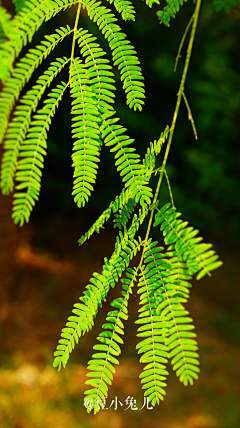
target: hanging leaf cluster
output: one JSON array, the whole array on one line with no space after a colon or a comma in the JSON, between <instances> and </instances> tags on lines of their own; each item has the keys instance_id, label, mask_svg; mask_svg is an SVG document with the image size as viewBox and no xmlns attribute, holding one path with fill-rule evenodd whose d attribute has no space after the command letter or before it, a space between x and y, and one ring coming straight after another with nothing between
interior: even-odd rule
<instances>
[{"instance_id":1,"label":"hanging leaf cluster","mask_svg":"<svg viewBox=\"0 0 240 428\"><path fill-rule=\"evenodd\" d=\"M109 259L105 258L101 273L94 273L67 320L54 354L54 367L65 367L73 350L81 337L93 327L98 310L106 300L109 290L121 282L122 289L119 297L110 302L113 310L108 313L93 354L88 366L86 399L91 399L92 405L87 411L98 412L112 382L123 344L124 323L128 318L128 302L135 286L139 295L138 336L140 340L136 348L140 356L140 363L144 364L140 377L144 394L154 406L160 402L166 393L168 370L167 366L169 359L176 374L184 385L192 384L198 378L199 370L198 347L192 319L184 306L188 299L192 276L196 274L198 279L211 272L222 264L209 244L204 244L195 229L180 219L172 202L159 209L158 194L162 178L166 175L166 154L161 168L156 168L156 158L161 155L166 141L172 136L173 128L166 127L159 139L149 144L143 159L137 152L134 139L129 136L126 129L121 123L114 110L116 82L113 66L118 71L128 107L136 111L142 111L145 98L144 79L139 58L135 48L120 28L114 7L123 20L135 20L135 10L131 0L108 0L112 7L105 7L100 0L14 0L16 14L12 16L0 5L0 78L3 86L0 96L0 140L4 149L1 166L1 190L4 195L13 194L13 221L21 226L29 221L32 210L39 198L44 164L48 149L48 133L60 104L69 95L71 102L71 118L73 183L72 194L75 202L79 208L84 207L92 195L101 161L101 150L109 150L113 155L115 167L122 180L122 190L83 236L79 240L79 246L101 229L112 216L113 227L119 229L113 253ZM41 25L71 7L77 12L74 27L66 25L56 29L53 34L45 34L42 40L33 47L28 47ZM95 36L82 26L81 10L86 10L88 18L96 25L107 41L112 55L111 62ZM168 26L170 18L175 16L183 2L167 0L167 6L157 14L161 21ZM72 40L71 51L59 58L56 53L58 46L69 36ZM150 237L152 219L155 227L161 228L159 240L164 239L164 248ZM152 175L158 175L160 180L155 195L151 179ZM39 72L40 65L44 65L50 54L55 57L43 72ZM141 237L141 225L149 219L146 238ZM56 85L56 79L62 75L63 70L67 71L67 78ZM140 262L134 267L130 266L139 254ZM146 4L151 8L157 0L146 0ZM31 89L24 90L31 80Z\"/></svg>"}]
</instances>

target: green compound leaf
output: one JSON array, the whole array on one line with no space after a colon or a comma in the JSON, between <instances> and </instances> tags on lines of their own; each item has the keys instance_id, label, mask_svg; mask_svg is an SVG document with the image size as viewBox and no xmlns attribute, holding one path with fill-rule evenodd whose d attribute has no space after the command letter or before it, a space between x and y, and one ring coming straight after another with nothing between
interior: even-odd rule
<instances>
[{"instance_id":1,"label":"green compound leaf","mask_svg":"<svg viewBox=\"0 0 240 428\"><path fill-rule=\"evenodd\" d=\"M159 404L159 400L163 400L165 393L166 379L167 373L166 366L169 356L168 348L165 343L165 332L166 328L160 317L157 313L157 309L158 305L157 300L154 295L154 291L160 287L160 281L156 278L155 267L150 267L150 265L141 267L138 292L140 295L140 305L144 305L139 310L139 318L134 322L143 325L139 327L137 336L145 338L136 346L138 352L143 354L140 359L140 363L147 363L140 375L143 390L146 389L143 396L147 396L152 405ZM158 272L163 272L166 267L166 263L161 263L158 267ZM153 248L157 243L152 244L148 243L149 248Z\"/></svg>"},{"instance_id":2,"label":"green compound leaf","mask_svg":"<svg viewBox=\"0 0 240 428\"><path fill-rule=\"evenodd\" d=\"M88 200L93 190L93 183L95 185L100 153L101 144L99 126L100 121L95 94L92 92L85 66L80 59L74 58L70 68L70 75L71 95L73 99L72 104L72 114L74 114L72 128L73 137L78 139L76 140L73 147L74 152L72 156L74 171L74 177L73 190L74 200L77 204L79 208L83 207Z\"/></svg>"},{"instance_id":3,"label":"green compound leaf","mask_svg":"<svg viewBox=\"0 0 240 428\"><path fill-rule=\"evenodd\" d=\"M120 27L115 23L117 19L111 10L101 5L101 1L97 2L94 0L83 0L83 8L86 8L90 18L97 23L99 30L103 33L104 37L108 40L109 46L112 51L114 65L117 65L123 82L123 89L125 90L127 98L126 102L129 107L141 111L145 96L144 84L142 83L143 77L139 59L136 55L136 51L131 44L126 38L126 34L122 33Z\"/></svg>"},{"instance_id":4,"label":"green compound leaf","mask_svg":"<svg viewBox=\"0 0 240 428\"><path fill-rule=\"evenodd\" d=\"M157 14L158 17L160 21L160 23L162 23L168 27L170 27L169 20L170 22L171 18L175 18L176 13L180 10L180 6L182 6L184 2L187 2L187 0L166 0L167 4L162 11L158 11Z\"/></svg>"},{"instance_id":5,"label":"green compound leaf","mask_svg":"<svg viewBox=\"0 0 240 428\"><path fill-rule=\"evenodd\" d=\"M20 157L25 156L29 157L31 155L30 151L34 150L35 146L24 141L30 126L32 114L36 111L37 107L47 88L55 78L69 62L69 59L65 58L59 58L52 62L49 68L37 79L36 83L21 99L13 114L13 118L11 122L9 122L6 132L4 146L5 151L2 159L1 176L1 188L3 194L8 194L13 191L14 180L13 181L17 165L20 148L24 144L23 150L20 154Z\"/></svg>"},{"instance_id":6,"label":"green compound leaf","mask_svg":"<svg viewBox=\"0 0 240 428\"><path fill-rule=\"evenodd\" d=\"M198 230L196 230L192 227L187 227L188 223L178 219L181 214L175 212L175 208L171 208L169 203L167 204L156 214L154 226L158 226L161 225L160 230L163 232L165 244L170 246L169 249L174 249L185 262L186 260L190 275L198 273L197 279L200 279L207 274L211 277L211 271L221 266L223 262L217 261L218 257L215 253L215 251L209 251L213 244L207 244L201 243L202 239L201 237L196 237Z\"/></svg>"},{"instance_id":7,"label":"green compound leaf","mask_svg":"<svg viewBox=\"0 0 240 428\"><path fill-rule=\"evenodd\" d=\"M111 385L115 371L114 366L109 361L109 357L113 355L114 361L113 359L114 364L120 364L116 357L120 355L121 351L119 344L123 344L123 341L120 335L124 335L124 326L121 318L126 320L128 317L128 301L133 287L136 280L137 273L128 268L126 272L127 278L121 279L122 285L122 297L114 299L110 305L118 309L117 310L109 312L106 318L107 323L103 324L102 328L104 329L97 338L101 343L105 343L105 345L94 345L93 349L104 351L97 354L97 358L95 358L96 354L94 354L89 362L87 367L90 371L87 376L95 379L88 380L84 383L95 387L92 389L85 391L86 396L84 402L91 402L92 406L87 408L89 413L94 408L94 414L96 414L100 408L101 401L107 397L108 387L107 385Z\"/></svg>"},{"instance_id":8,"label":"green compound leaf","mask_svg":"<svg viewBox=\"0 0 240 428\"><path fill-rule=\"evenodd\" d=\"M23 8L15 16L11 24L11 30L8 34L9 40L0 45L0 62L4 59L4 66L7 71L12 72L15 58L19 55L23 48L25 46L32 41L34 35L43 23L55 16L60 12L65 10L71 6L79 2L76 0L32 0L26 2ZM0 79L5 83L4 77L0 75Z\"/></svg>"},{"instance_id":9,"label":"green compound leaf","mask_svg":"<svg viewBox=\"0 0 240 428\"><path fill-rule=\"evenodd\" d=\"M19 98L21 91L31 77L34 72L56 47L60 43L69 35L74 31L68 26L56 30L54 34L45 36L43 41L34 48L30 48L26 54L26 55L17 62L10 78L4 80L5 85L0 95L0 144L3 140L5 131L8 125L10 115L15 103ZM0 63L2 66L1 57L1 45L0 48ZM6 70L5 65L2 69Z\"/></svg>"},{"instance_id":10,"label":"green compound leaf","mask_svg":"<svg viewBox=\"0 0 240 428\"><path fill-rule=\"evenodd\" d=\"M44 101L45 105L42 109L38 111L31 122L26 139L23 142L20 148L19 157L22 158L18 162L16 170L15 178L18 184L14 188L20 192L14 193L13 210L12 216L16 224L19 223L22 225L29 220L30 214L35 204L39 197L43 164L47 146L47 134L49 127L65 91L69 85L67 84L63 83L52 90L48 95L47 99Z\"/></svg>"},{"instance_id":11,"label":"green compound leaf","mask_svg":"<svg viewBox=\"0 0 240 428\"><path fill-rule=\"evenodd\" d=\"M102 274L94 273L90 280L91 284L86 287L87 291L84 292L85 296L79 298L84 304L76 303L72 312L78 316L68 317L68 320L75 323L70 326L67 322L66 329L62 330L61 336L65 339L64 344L60 338L55 354L54 366L60 370L62 365L65 367L69 358L69 356L78 340L81 336L91 329L94 323L93 318L97 315L98 308L102 301L105 301L110 287L114 288L124 272L129 266L130 262L141 249L141 240L137 241L134 237L141 224L146 216L148 212L147 210L142 213L140 210L139 216L135 216L130 227L124 234L120 231L116 240L115 249L109 260L105 258L105 262L102 270ZM67 331L71 336L66 339L63 335ZM121 312L119 316L125 319L127 315ZM98 346L107 346L105 345L95 345ZM100 349L104 350L105 348Z\"/></svg>"}]
</instances>

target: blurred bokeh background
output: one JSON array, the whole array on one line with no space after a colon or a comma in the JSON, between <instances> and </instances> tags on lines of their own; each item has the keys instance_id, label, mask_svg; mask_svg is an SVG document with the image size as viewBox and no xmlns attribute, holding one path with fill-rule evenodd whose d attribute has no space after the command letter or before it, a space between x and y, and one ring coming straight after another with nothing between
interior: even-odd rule
<instances>
[{"instance_id":1,"label":"blurred bokeh background","mask_svg":"<svg viewBox=\"0 0 240 428\"><path fill-rule=\"evenodd\" d=\"M152 410L125 410L127 396L134 397L138 408L142 407L144 394L138 377L141 371L137 352L136 323L138 304L137 292L129 299L130 317L125 326L125 340L113 384L109 389L108 408L115 397L125 405L114 410L114 405L96 415L88 415L83 405L87 363L93 352L92 348L110 307L109 302L120 294L120 286L110 291L107 303L99 311L92 331L82 337L66 369L59 373L52 367L53 355L61 330L93 272L100 272L104 256L109 257L113 250L116 233L110 222L103 231L79 248L77 241L120 190L121 183L108 150L102 150L102 161L93 197L84 209L78 209L71 196L72 180L71 153L72 148L71 133L70 101L66 95L57 113L49 133L48 148L40 199L35 208L30 223L22 228L15 227L11 220L11 197L0 197L0 425L7 428L73 428L112 427L199 428L240 428L240 294L239 289L240 257L240 176L239 172L240 158L240 7L239 3L226 14L223 10L216 13L211 0L205 0L203 4L185 89L198 133L198 140L194 139L186 108L182 103L167 168L177 208L189 223L199 229L206 242L211 242L225 264L210 277L194 283L188 307L195 322L201 360L201 376L194 386L185 388L170 370L166 399ZM167 124L171 124L172 117L184 62L185 44L178 67L174 74L174 64L180 41L194 8L192 2L186 3L169 28L159 25L155 12L158 8L148 9L144 2L135 2L137 13L136 22L121 22L120 24L138 51L145 79L147 97L143 113L135 112L128 109L116 69L117 89L116 111L143 156L150 141L157 139ZM33 45L60 26L74 23L75 11L73 7L42 26L33 39ZM45 62L39 73L57 56L69 55L72 41L66 40ZM84 12L81 16L81 24L96 34L110 56L106 42ZM160 196L162 204L168 200L167 188L163 184ZM1 2L12 11L10 1ZM28 87L36 80L37 72ZM62 74L59 81L67 78Z\"/></svg>"}]
</instances>

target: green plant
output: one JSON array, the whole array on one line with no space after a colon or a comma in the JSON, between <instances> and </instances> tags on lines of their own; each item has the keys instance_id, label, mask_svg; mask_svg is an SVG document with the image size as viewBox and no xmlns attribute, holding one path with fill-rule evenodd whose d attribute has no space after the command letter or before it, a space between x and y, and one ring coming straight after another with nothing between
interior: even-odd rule
<instances>
[{"instance_id":1,"label":"green plant","mask_svg":"<svg viewBox=\"0 0 240 428\"><path fill-rule=\"evenodd\" d=\"M118 25L115 13L95 0L15 0L17 14L12 18L1 5L0 12L0 77L4 86L0 98L0 139L5 142L1 171L1 188L3 194L8 194L14 190L13 215L14 222L20 226L29 221L30 215L40 192L42 171L47 148L47 134L56 110L66 93L70 93L72 104L73 165L74 169L73 196L79 208L84 207L94 189L102 146L109 147L114 154L114 161L123 183L122 191L79 241L79 246L101 229L113 213L113 223L119 230L113 254L109 259L105 258L101 274L94 273L80 299L80 303L76 303L62 333L55 353L54 367L65 367L72 351L81 336L92 328L98 309L106 299L110 287L114 287L121 278L122 286L121 296L110 302L114 309L108 313L103 329L97 338L100 343L92 348L97 351L88 363L89 370L87 384L93 387L85 392L92 404L87 410L97 412L106 396L115 371L113 364L118 364L124 326L122 320L128 319L128 300L136 282L140 300L138 337L144 338L137 345L141 363L145 364L140 376L145 395L153 405L158 404L165 394L167 372L166 367L169 358L177 375L184 385L192 384L199 374L198 348L192 320L184 307L189 297L190 282L194 274L200 279L222 264L211 245L203 243L196 230L181 219L174 205L172 192L166 168L170 148L182 98L184 99L196 139L197 134L189 105L184 90L199 14L201 0L196 1L195 9L183 37L177 57L178 62L184 40L189 30L190 34L184 68L181 80L171 127L167 126L158 140L150 144L142 160L133 145L134 140L125 134L126 130L115 116L114 103L115 79L110 61L105 58L106 54L89 31L79 26L81 9L86 10L90 19L95 22L106 39L112 52L113 64L118 67L128 107L142 111L145 95L142 71L136 51ZM32 42L35 33L43 23L70 7L76 8L76 17L74 27L67 25L56 30L54 34L45 36L43 41L22 54L23 48ZM68 36L72 36L72 46L66 57L56 58L36 80L35 84L21 96L22 91L42 62ZM135 9L129 0L109 0L125 20L135 20ZM176 0L157 13L161 21L168 26L183 2ZM68 79L52 88L45 98L43 108L38 107L47 89L57 76L68 67ZM162 179L166 177L171 201L160 208L159 193ZM159 227L163 237L164 247L150 238L152 226ZM140 251L141 255L139 265L130 269L130 263ZM143 239L139 233L140 227L144 221L148 223L146 235ZM164 146L165 150L160 169L155 166L157 156L161 154ZM157 187L153 189L151 179L154 174L159 176ZM149 8L158 1L145 0Z\"/></svg>"}]
</instances>

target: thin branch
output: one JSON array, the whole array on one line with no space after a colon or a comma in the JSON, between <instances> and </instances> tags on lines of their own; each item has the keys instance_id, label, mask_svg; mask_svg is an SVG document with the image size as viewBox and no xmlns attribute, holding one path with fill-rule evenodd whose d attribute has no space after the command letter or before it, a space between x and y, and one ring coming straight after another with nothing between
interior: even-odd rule
<instances>
[{"instance_id":1,"label":"thin branch","mask_svg":"<svg viewBox=\"0 0 240 428\"><path fill-rule=\"evenodd\" d=\"M175 62L174 72L176 72L177 67L178 63L178 61L181 57L181 53L182 47L183 45L187 34L192 22L193 22L193 15L192 15L183 35L178 51L177 56Z\"/></svg>"},{"instance_id":2,"label":"thin branch","mask_svg":"<svg viewBox=\"0 0 240 428\"><path fill-rule=\"evenodd\" d=\"M71 55L71 65L74 58L74 51L75 47L76 35L78 27L78 24L80 16L82 1L80 0L79 2L77 11L76 16L74 28L73 38L72 42Z\"/></svg>"},{"instance_id":3,"label":"thin branch","mask_svg":"<svg viewBox=\"0 0 240 428\"><path fill-rule=\"evenodd\" d=\"M166 168L164 171L168 187L171 201L172 207L173 208L175 208L173 197L173 193L172 192L170 183L167 172L166 173Z\"/></svg>"},{"instance_id":4,"label":"thin branch","mask_svg":"<svg viewBox=\"0 0 240 428\"><path fill-rule=\"evenodd\" d=\"M194 121L190 107L184 92L183 93L183 98L185 102L188 112L188 119L190 120L192 127L194 135L196 140L198 139L197 133Z\"/></svg>"},{"instance_id":5,"label":"thin branch","mask_svg":"<svg viewBox=\"0 0 240 428\"><path fill-rule=\"evenodd\" d=\"M162 171L160 175L153 201L153 207L157 201L162 179L169 153L174 131L175 129L176 123L181 102L182 95L184 91L184 87L191 56L193 44L195 36L196 30L199 14L201 4L201 0L197 0L195 10L192 17L193 23L188 46L184 68L180 84L179 90L177 94L177 100L171 127L167 145L162 165ZM145 238L145 242L147 242L150 232L154 214L154 209L152 209L149 221ZM144 246L139 266L140 268L142 264L144 257L145 250L145 246Z\"/></svg>"}]
</instances>

